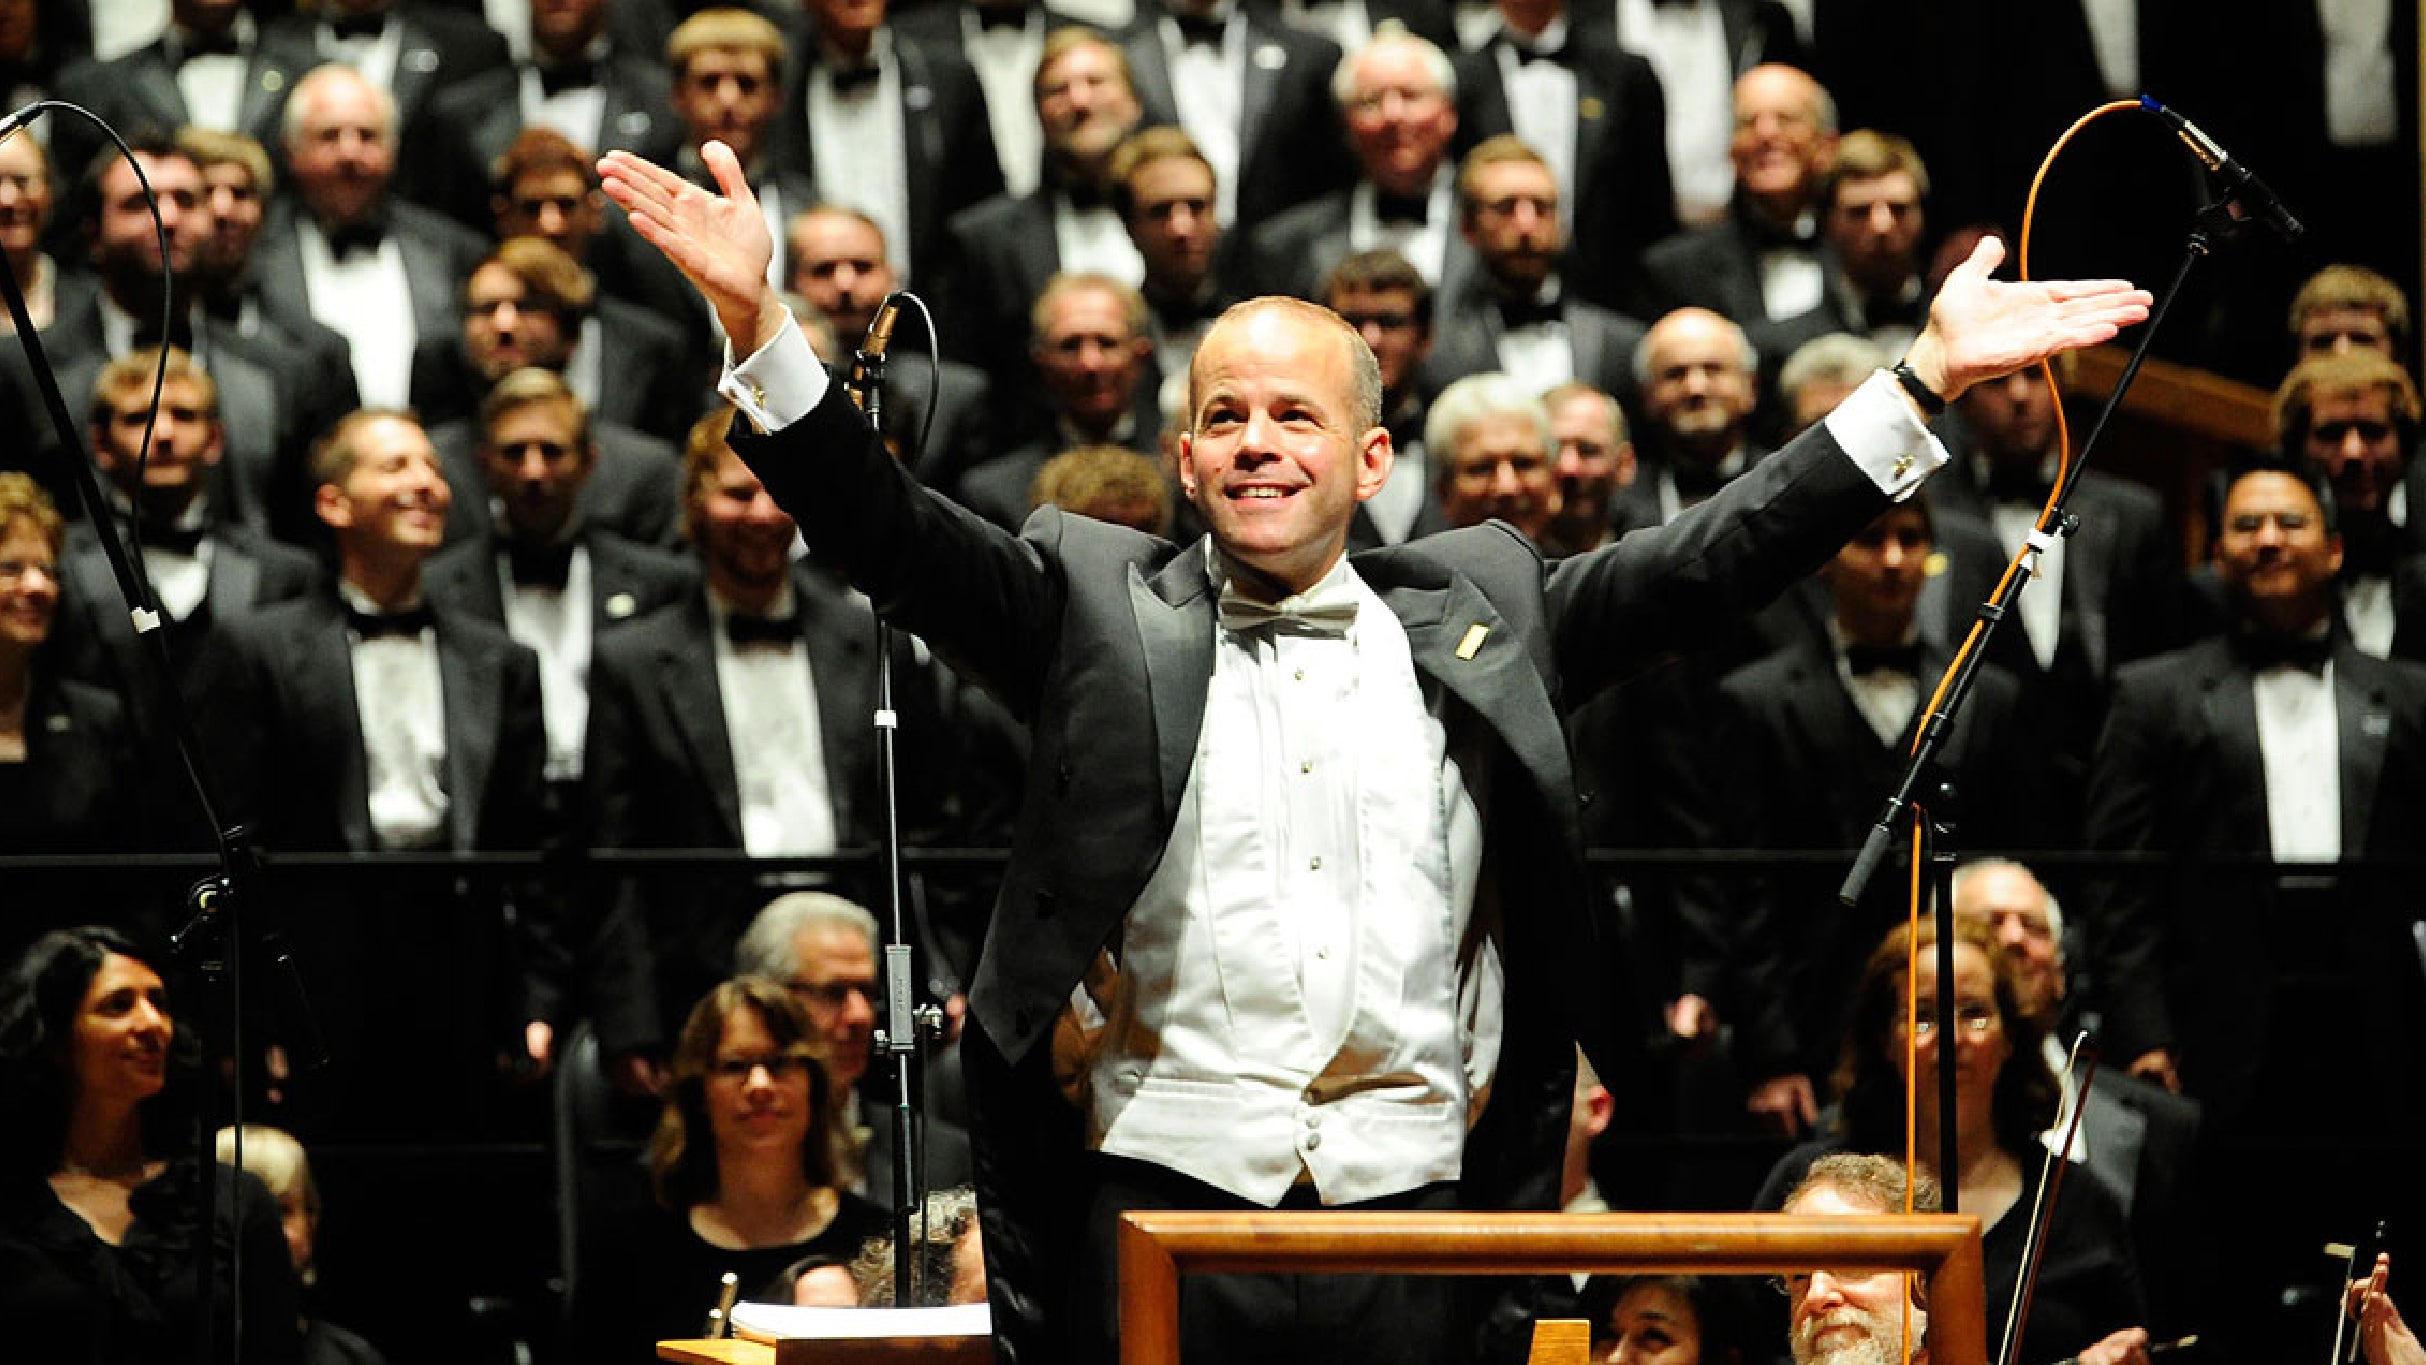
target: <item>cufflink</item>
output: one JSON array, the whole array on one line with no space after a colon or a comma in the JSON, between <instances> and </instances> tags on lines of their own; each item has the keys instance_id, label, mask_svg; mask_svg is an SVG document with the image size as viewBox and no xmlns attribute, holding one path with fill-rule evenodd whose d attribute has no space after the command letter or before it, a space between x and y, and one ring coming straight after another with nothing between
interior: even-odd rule
<instances>
[{"instance_id":1,"label":"cufflink","mask_svg":"<svg viewBox=\"0 0 2426 1365\"><path fill-rule=\"evenodd\" d=\"M1909 452L1898 456L1892 468L1892 472L1895 477L1900 479L1909 474L1915 463L1914 457Z\"/></svg>"},{"instance_id":2,"label":"cufflink","mask_svg":"<svg viewBox=\"0 0 2426 1365\"><path fill-rule=\"evenodd\" d=\"M619 620L631 616L636 610L636 601L629 592L618 592L608 597L603 604L604 613L610 619Z\"/></svg>"}]
</instances>

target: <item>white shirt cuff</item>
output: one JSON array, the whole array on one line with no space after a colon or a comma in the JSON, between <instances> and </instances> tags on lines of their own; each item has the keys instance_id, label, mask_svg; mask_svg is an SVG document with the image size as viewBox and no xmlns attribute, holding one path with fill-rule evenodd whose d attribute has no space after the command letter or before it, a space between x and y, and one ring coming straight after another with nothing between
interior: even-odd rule
<instances>
[{"instance_id":1,"label":"white shirt cuff","mask_svg":"<svg viewBox=\"0 0 2426 1365\"><path fill-rule=\"evenodd\" d=\"M1879 369L1824 419L1830 434L1879 489L1898 501L1905 499L1934 471L1949 461L1948 453L1915 413L1891 374Z\"/></svg>"},{"instance_id":2,"label":"white shirt cuff","mask_svg":"<svg viewBox=\"0 0 2426 1365\"><path fill-rule=\"evenodd\" d=\"M737 364L733 361L730 341L726 343L725 366L717 390L762 431L773 432L803 418L821 402L831 378L787 310L778 334L757 352Z\"/></svg>"}]
</instances>

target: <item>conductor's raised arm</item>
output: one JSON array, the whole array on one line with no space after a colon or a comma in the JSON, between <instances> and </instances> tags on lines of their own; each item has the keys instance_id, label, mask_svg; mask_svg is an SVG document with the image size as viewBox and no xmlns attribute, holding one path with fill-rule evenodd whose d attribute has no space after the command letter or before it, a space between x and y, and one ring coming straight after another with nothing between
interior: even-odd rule
<instances>
[{"instance_id":1,"label":"conductor's raised arm","mask_svg":"<svg viewBox=\"0 0 2426 1365\"><path fill-rule=\"evenodd\" d=\"M721 141L709 141L700 151L721 193L713 193L648 160L621 150L608 153L598 164L606 195L626 211L634 231L666 256L712 306L739 359L756 352L777 335L788 313L766 278L774 247L764 216L733 152Z\"/></svg>"}]
</instances>

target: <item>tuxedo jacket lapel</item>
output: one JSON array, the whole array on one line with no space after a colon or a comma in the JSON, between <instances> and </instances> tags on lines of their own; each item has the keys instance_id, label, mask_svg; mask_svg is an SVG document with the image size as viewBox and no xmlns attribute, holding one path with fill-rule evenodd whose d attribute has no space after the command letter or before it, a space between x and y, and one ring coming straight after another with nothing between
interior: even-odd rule
<instances>
[{"instance_id":1,"label":"tuxedo jacket lapel","mask_svg":"<svg viewBox=\"0 0 2426 1365\"><path fill-rule=\"evenodd\" d=\"M448 817L452 847L459 850L478 848L482 801L495 756L501 719L502 661L497 651L470 648L459 634L441 627L438 631L442 704L447 751Z\"/></svg>"},{"instance_id":2,"label":"tuxedo jacket lapel","mask_svg":"<svg viewBox=\"0 0 2426 1365\"><path fill-rule=\"evenodd\" d=\"M1147 672L1147 723L1155 727L1154 743L1161 777L1162 811L1167 816L1178 810L1202 729L1214 658L1215 603L1207 573L1204 542L1200 540L1170 561L1148 581L1136 567L1130 569L1130 596L1141 639Z\"/></svg>"},{"instance_id":3,"label":"tuxedo jacket lapel","mask_svg":"<svg viewBox=\"0 0 2426 1365\"><path fill-rule=\"evenodd\" d=\"M2141 1155L2147 1139L2148 1120L2143 1113L2093 1087L2083 1105L2080 1122L2092 1169L2106 1174L2105 1184L2127 1218L2131 1213Z\"/></svg>"},{"instance_id":4,"label":"tuxedo jacket lapel","mask_svg":"<svg viewBox=\"0 0 2426 1365\"><path fill-rule=\"evenodd\" d=\"M693 767L715 798L729 844L740 847L743 835L737 780L715 664L713 625L702 594L694 593L682 609L691 619L676 639L660 641L656 687L666 715L690 753Z\"/></svg>"},{"instance_id":5,"label":"tuxedo jacket lapel","mask_svg":"<svg viewBox=\"0 0 2426 1365\"><path fill-rule=\"evenodd\" d=\"M373 851L376 842L369 818L367 760L358 699L355 692L350 643L335 597L327 598L317 623L291 638L284 676L304 682L325 680L326 686L299 685L289 690L301 712L286 729L287 734L320 737L340 768L335 786L341 804L336 817L347 850Z\"/></svg>"},{"instance_id":6,"label":"tuxedo jacket lapel","mask_svg":"<svg viewBox=\"0 0 2426 1365\"><path fill-rule=\"evenodd\" d=\"M861 792L876 790L872 775L874 747L869 732L874 709L873 654L863 619L835 610L834 589L810 586L796 573L795 588L814 691L825 769L824 777L838 841L849 844L862 829L854 798Z\"/></svg>"},{"instance_id":7,"label":"tuxedo jacket lapel","mask_svg":"<svg viewBox=\"0 0 2426 1365\"><path fill-rule=\"evenodd\" d=\"M1398 586L1379 592L1407 633L1411 658L1420 676L1433 680L1481 717L1541 790L1548 810L1573 809L1559 797L1573 786L1562 727L1541 675L1520 638L1471 579L1453 570L1442 587Z\"/></svg>"},{"instance_id":8,"label":"tuxedo jacket lapel","mask_svg":"<svg viewBox=\"0 0 2426 1365\"><path fill-rule=\"evenodd\" d=\"M2333 669L2339 746L2341 847L2345 857L2369 850L2375 800L2385 759L2391 724L2389 702L2372 667L2352 662L2359 657L2354 649L2336 649Z\"/></svg>"}]
</instances>

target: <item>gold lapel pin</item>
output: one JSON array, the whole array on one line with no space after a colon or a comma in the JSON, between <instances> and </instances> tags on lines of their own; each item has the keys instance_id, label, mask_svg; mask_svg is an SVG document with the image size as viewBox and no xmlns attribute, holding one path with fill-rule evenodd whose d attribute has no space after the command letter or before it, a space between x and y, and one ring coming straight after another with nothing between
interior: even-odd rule
<instances>
[{"instance_id":1,"label":"gold lapel pin","mask_svg":"<svg viewBox=\"0 0 2426 1365\"><path fill-rule=\"evenodd\" d=\"M1489 633L1489 628L1485 625L1478 623L1470 626L1460 642L1455 654L1460 660L1471 661L1476 657Z\"/></svg>"}]
</instances>

